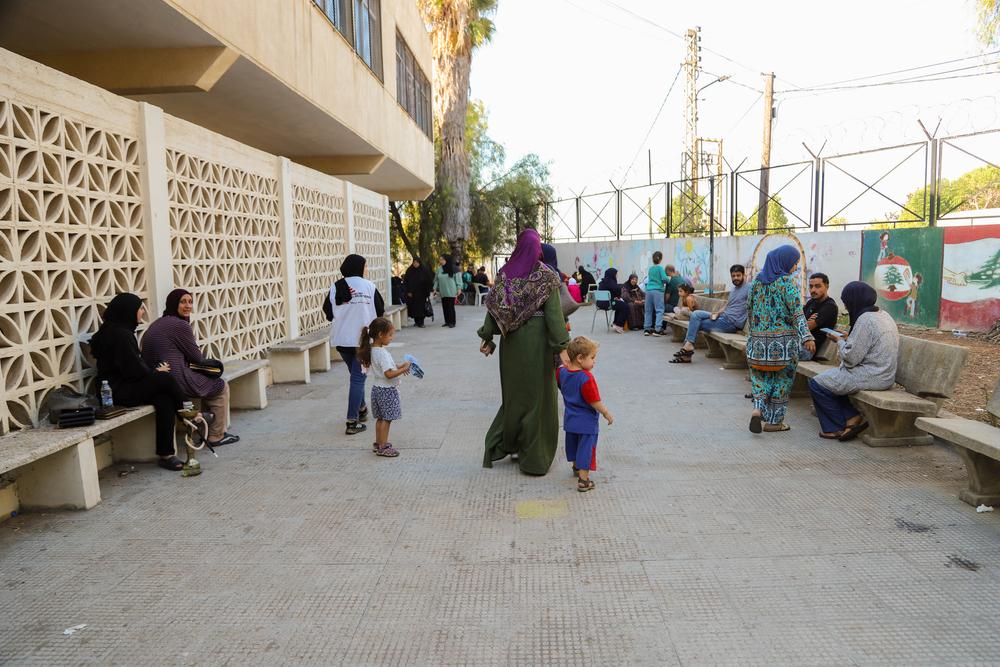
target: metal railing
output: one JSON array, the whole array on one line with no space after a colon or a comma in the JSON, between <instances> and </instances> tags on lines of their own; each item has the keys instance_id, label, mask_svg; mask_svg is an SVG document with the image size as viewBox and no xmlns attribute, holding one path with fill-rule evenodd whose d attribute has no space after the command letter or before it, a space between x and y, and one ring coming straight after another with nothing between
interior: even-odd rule
<instances>
[{"instance_id":1,"label":"metal railing","mask_svg":"<svg viewBox=\"0 0 1000 667\"><path fill-rule=\"evenodd\" d=\"M830 231L867 226L881 227L1000 223L1000 129L938 138L925 130L927 140L829 156L813 155L811 160L768 167L766 197L761 197L761 169L736 170L719 175L652 183L545 203L545 231L552 241L588 241L689 236L708 236L782 232ZM760 224L762 199L768 203L764 223ZM980 190L969 193L976 180L987 183Z\"/></svg>"}]
</instances>

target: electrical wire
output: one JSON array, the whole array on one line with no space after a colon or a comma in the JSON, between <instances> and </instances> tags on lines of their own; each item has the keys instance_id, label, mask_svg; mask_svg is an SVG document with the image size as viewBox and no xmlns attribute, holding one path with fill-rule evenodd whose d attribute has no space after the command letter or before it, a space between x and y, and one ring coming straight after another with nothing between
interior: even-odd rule
<instances>
[{"instance_id":1,"label":"electrical wire","mask_svg":"<svg viewBox=\"0 0 1000 667\"><path fill-rule=\"evenodd\" d=\"M877 78L884 76L888 76L941 66L978 58L983 58L998 54L1000 54L1000 50L997 50L981 54L923 65L897 70L836 81L822 83L808 88L814 88L838 85Z\"/></svg>"},{"instance_id":2,"label":"electrical wire","mask_svg":"<svg viewBox=\"0 0 1000 667\"><path fill-rule=\"evenodd\" d=\"M731 76L723 80L721 75L714 74L706 70L702 69L701 71L710 76L720 79L722 83L730 83L758 93L764 94L762 90L746 84L734 79Z\"/></svg>"},{"instance_id":3,"label":"electrical wire","mask_svg":"<svg viewBox=\"0 0 1000 667\"><path fill-rule=\"evenodd\" d=\"M632 10L619 4L613 0L599 0L605 4L611 6L679 39L686 40L686 36ZM721 52L706 46L701 46L702 49L732 64L754 73L760 73L761 69L749 66L732 58ZM800 87L794 83L786 79L782 79L794 87Z\"/></svg>"},{"instance_id":4,"label":"electrical wire","mask_svg":"<svg viewBox=\"0 0 1000 667\"><path fill-rule=\"evenodd\" d=\"M969 74L937 77L935 72L922 77L912 77L899 80L873 83L842 86L835 86L776 91L776 94L783 93L806 92L822 92L861 89L897 85L942 81L1000 74L1000 70L984 72ZM998 64L999 61L975 67ZM802 99L797 96L789 99Z\"/></svg>"},{"instance_id":5,"label":"electrical wire","mask_svg":"<svg viewBox=\"0 0 1000 667\"><path fill-rule=\"evenodd\" d=\"M646 144L654 129L676 84L683 69L683 65L679 66L674 78L669 87L650 126L625 172L625 178L627 178L633 167L642 149Z\"/></svg>"}]
</instances>

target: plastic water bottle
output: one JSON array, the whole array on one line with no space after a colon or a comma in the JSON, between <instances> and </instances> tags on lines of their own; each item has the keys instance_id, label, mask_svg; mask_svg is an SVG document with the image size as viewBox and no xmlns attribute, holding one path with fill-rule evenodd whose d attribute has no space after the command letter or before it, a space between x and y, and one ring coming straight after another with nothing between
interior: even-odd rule
<instances>
[{"instance_id":1,"label":"plastic water bottle","mask_svg":"<svg viewBox=\"0 0 1000 667\"><path fill-rule=\"evenodd\" d=\"M112 391L107 380L103 380L101 384L100 393L101 404L102 408L111 408L113 405L113 400Z\"/></svg>"}]
</instances>

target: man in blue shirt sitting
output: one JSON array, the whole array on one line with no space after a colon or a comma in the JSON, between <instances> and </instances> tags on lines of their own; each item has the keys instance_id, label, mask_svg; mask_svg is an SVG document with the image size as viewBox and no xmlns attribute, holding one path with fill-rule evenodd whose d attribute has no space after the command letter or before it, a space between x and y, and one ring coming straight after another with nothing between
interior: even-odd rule
<instances>
[{"instance_id":1,"label":"man in blue shirt sitting","mask_svg":"<svg viewBox=\"0 0 1000 667\"><path fill-rule=\"evenodd\" d=\"M730 267L730 271L733 288L730 292L726 305L720 313L713 314L703 310L694 311L691 315L687 334L682 348L676 353L670 363L690 363L694 353L694 346L697 335L701 331L717 331L727 333L734 333L743 329L747 319L747 306L749 286L745 278L745 266L737 264Z\"/></svg>"}]
</instances>

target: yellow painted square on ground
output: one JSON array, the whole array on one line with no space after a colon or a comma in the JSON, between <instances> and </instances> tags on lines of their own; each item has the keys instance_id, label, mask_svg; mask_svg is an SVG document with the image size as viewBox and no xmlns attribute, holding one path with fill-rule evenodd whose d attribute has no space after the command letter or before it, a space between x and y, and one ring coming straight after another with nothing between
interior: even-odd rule
<instances>
[{"instance_id":1,"label":"yellow painted square on ground","mask_svg":"<svg viewBox=\"0 0 1000 667\"><path fill-rule=\"evenodd\" d=\"M515 507L516 517L522 519L556 518L563 517L568 515L568 502L565 500L524 500L516 503Z\"/></svg>"}]
</instances>

